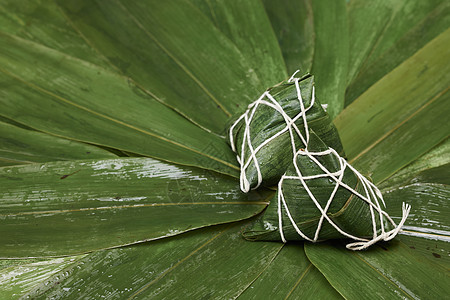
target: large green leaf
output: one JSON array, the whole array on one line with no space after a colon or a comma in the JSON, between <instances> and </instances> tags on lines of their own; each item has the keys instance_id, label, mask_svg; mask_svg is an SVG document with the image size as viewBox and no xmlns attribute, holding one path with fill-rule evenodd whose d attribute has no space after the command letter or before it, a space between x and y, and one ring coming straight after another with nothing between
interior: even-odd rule
<instances>
[{"instance_id":1,"label":"large green leaf","mask_svg":"<svg viewBox=\"0 0 450 300\"><path fill-rule=\"evenodd\" d=\"M349 251L342 245L336 244L305 244L306 254L312 262L324 275L331 284L335 288L347 299L439 299L443 299L448 295L450 279L447 269L433 263L401 242L394 241L385 249L381 246L376 246L364 252Z\"/></svg>"},{"instance_id":2,"label":"large green leaf","mask_svg":"<svg viewBox=\"0 0 450 300\"><path fill-rule=\"evenodd\" d=\"M448 233L448 190L445 177L448 169L445 146L435 147L448 136L448 124L431 121L447 119L448 75L448 3L444 1L347 1L348 28L344 2L298 1L263 2L273 28L272 33L258 1L192 1L197 7L186 1L59 1L60 8L52 2L0 0L0 69L0 114L36 129L72 139L123 150L131 155L146 155L185 165L193 165L236 176L235 158L221 136L229 115L242 110L269 86L283 79L285 64L290 73L299 67L304 71L311 70L323 78L317 86L319 100L329 104L333 115L342 109L344 91L348 82L346 104L356 99L337 119L348 155L362 172L372 173L376 182L381 182L390 211L397 218L402 200L413 205L404 235L361 253L348 252L340 244L305 244L307 254L317 268L310 264L298 245L244 242L240 237L241 224L202 229L140 245L90 253L78 264L71 265L52 276L49 268L42 266L42 276L24 290L20 281L5 283L8 291L30 292L28 296L46 298L122 298L140 292L135 296L167 298L234 298L289 297L324 298L339 297L327 281L346 298L365 298L391 292L393 297L445 298L448 294L448 271L449 243L444 241ZM8 186L17 192L38 191L28 195L37 211L40 204L61 207L77 203L63 201L93 187L100 198L89 202L96 209L83 212L79 222L71 222L79 212L68 213L55 224L58 214L23 215L11 229L0 220L0 230L17 232L31 220L48 229L25 231L30 252L57 250L68 254L91 242L93 237L109 245L115 244L115 236L106 234L86 221L109 214L110 229L126 243L148 238L148 233L161 229L160 235L168 234L161 226L178 222L201 222L200 226L232 221L231 215L216 217L238 207L248 212L235 214L240 218L260 211L264 205L208 206L217 213L205 212L198 205L166 220L159 214L152 218L158 207L100 209L102 200L125 201L127 205L165 203L186 203L225 201L235 196L248 203L245 195L238 193L236 181L214 173L160 163L162 169L154 172L170 177L174 168L192 172L184 179L154 178L141 180L102 175L111 182L98 182L98 176L84 176L75 163L62 162L46 166L67 165L63 171L32 179L32 171L15 176L23 181ZM52 239L68 227L74 230L65 234L74 241L70 245ZM286 63L280 60L273 33L277 36ZM65 189L66 198L51 195L51 189ZM0 209L25 209L28 205L4 207L1 200ZM148 198L134 201L130 198L143 195ZM29 165L14 170L31 170ZM142 226L137 231L128 226ZM109 172L118 173L111 165ZM91 166L96 162L83 162Z\"/></svg>"},{"instance_id":3,"label":"large green leaf","mask_svg":"<svg viewBox=\"0 0 450 300\"><path fill-rule=\"evenodd\" d=\"M371 147L355 164L361 169L371 173L374 181L378 182L386 178L394 173L438 144L447 137L450 130L450 123L445 120L450 113L450 107L448 103L450 100L450 92L446 91L444 94L432 99L427 103L418 111L374 143Z\"/></svg>"},{"instance_id":4,"label":"large green leaf","mask_svg":"<svg viewBox=\"0 0 450 300\"><path fill-rule=\"evenodd\" d=\"M25 294L39 287L42 285L56 274L61 281L62 279L69 274L61 271L72 268L78 264L80 259L84 257L84 255L79 256L59 258L34 262L26 264L22 264L9 267L0 271L0 297L3 299L19 299Z\"/></svg>"},{"instance_id":5,"label":"large green leaf","mask_svg":"<svg viewBox=\"0 0 450 300\"><path fill-rule=\"evenodd\" d=\"M409 183L414 180L414 177L421 173L421 172L436 168L450 163L450 156L445 154L450 153L450 140L448 137L447 139L429 151L428 152L400 170L380 184L380 187L385 188L391 188L391 187Z\"/></svg>"},{"instance_id":6,"label":"large green leaf","mask_svg":"<svg viewBox=\"0 0 450 300\"><path fill-rule=\"evenodd\" d=\"M43 131L77 140L99 144L132 152L151 156L188 165L200 166L229 174L236 174L235 159L224 139L200 129L170 109L155 100L127 79L96 66L34 43L12 36L0 34L0 102L2 106L1 114L21 123Z\"/></svg>"},{"instance_id":7,"label":"large green leaf","mask_svg":"<svg viewBox=\"0 0 450 300\"><path fill-rule=\"evenodd\" d=\"M34 162L42 162L58 160L106 158L112 158L117 156L107 151L93 146L48 135L38 132L25 129L0 121L0 166L20 164L26 164Z\"/></svg>"},{"instance_id":8,"label":"large green leaf","mask_svg":"<svg viewBox=\"0 0 450 300\"><path fill-rule=\"evenodd\" d=\"M399 175L394 181L390 179L385 184L395 184L391 187L384 189L386 201L390 204L390 212L395 215L400 215L400 202L412 203L414 207L411 212L407 223L400 234L407 235L401 240L412 249L417 248L426 255L426 257L438 263L442 264L448 268L450 261L450 227L448 223L448 217L450 214L450 208L448 204L448 200L450 196L450 178L449 173L450 164L426 169L418 173L411 172L412 176L399 185L397 180L403 177ZM416 167L423 165L419 160L415 165ZM413 171L414 164L408 168Z\"/></svg>"},{"instance_id":9,"label":"large green leaf","mask_svg":"<svg viewBox=\"0 0 450 300\"><path fill-rule=\"evenodd\" d=\"M69 23L61 12L60 8L56 5L54 1L40 0L23 0L19 1L11 0L2 0L0 7L0 27L1 31L29 40L78 58L106 68L110 68L110 66L104 58L95 51Z\"/></svg>"},{"instance_id":10,"label":"large green leaf","mask_svg":"<svg viewBox=\"0 0 450 300\"><path fill-rule=\"evenodd\" d=\"M178 278L177 272L186 273L189 278L189 294L198 297L205 294L219 298L259 299L268 295L275 299L295 298L316 299L318 295L334 299L341 298L315 267L306 258L302 245L282 245L274 243L249 243L240 239L240 233L248 224L242 226L222 226L204 229L166 239L124 248L101 251L83 256L71 257L60 262L56 260L40 264L54 266L50 271L45 266L40 269L42 276L19 294L40 298L94 297L122 298L136 294L141 297L164 298L185 298L186 277ZM16 280L5 280L3 287L13 290L21 289L25 280L38 271L36 263L14 268L20 274ZM229 248L234 249L233 260L240 264L229 264ZM203 272L195 272L196 276L191 276L193 268L200 268ZM69 259L72 263L63 268ZM129 269L133 270L130 277Z\"/></svg>"},{"instance_id":11,"label":"large green leaf","mask_svg":"<svg viewBox=\"0 0 450 300\"><path fill-rule=\"evenodd\" d=\"M416 183L388 191L385 197L391 208L390 212L395 215L399 215L401 202L413 203L414 207L408 219L407 223L403 228L404 234L445 241L450 242L450 226L448 223L448 217L450 214L450 207L448 203L450 196L450 185L426 183Z\"/></svg>"},{"instance_id":12,"label":"large green leaf","mask_svg":"<svg viewBox=\"0 0 450 300\"><path fill-rule=\"evenodd\" d=\"M359 43L351 43L351 48L366 47L371 47L370 43L374 41L367 37L377 38L369 55L356 76L348 86L346 94L346 106L371 86L438 35L447 29L450 21L450 3L446 1L373 1L369 2L353 1L350 5L349 15L352 39L358 39ZM376 25L383 31L379 37L372 36L376 31L373 23L388 16L376 12L372 18L363 18L367 12L379 10L381 6L398 6L392 11L395 15L386 23ZM366 52L351 51L350 55L357 61L353 61L353 69L349 72L355 72ZM348 74L352 76L356 74Z\"/></svg>"},{"instance_id":13,"label":"large green leaf","mask_svg":"<svg viewBox=\"0 0 450 300\"><path fill-rule=\"evenodd\" d=\"M238 298L243 299L336 299L341 298L339 294L332 288L323 276L309 261L304 252L302 244L286 244L283 248L263 272Z\"/></svg>"},{"instance_id":14,"label":"large green leaf","mask_svg":"<svg viewBox=\"0 0 450 300\"><path fill-rule=\"evenodd\" d=\"M411 249L420 253L427 259L434 263L439 264L443 266L448 270L450 263L450 244L448 241L444 241L431 238L424 238L424 236L419 236L401 235L396 238L406 245Z\"/></svg>"},{"instance_id":15,"label":"large green leaf","mask_svg":"<svg viewBox=\"0 0 450 300\"><path fill-rule=\"evenodd\" d=\"M381 54L391 47L413 28L420 25L423 20L437 12L433 10L438 6L437 13L444 9L438 5L446 1L439 0L421 1L376 1L352 0L348 6L350 41L350 60L348 76L348 83L350 83L358 73L362 69L378 58ZM424 38L421 33L419 38L424 44L428 37ZM427 33L433 32L425 27ZM415 42L420 45L421 42ZM407 52L405 48L403 51Z\"/></svg>"},{"instance_id":16,"label":"large green leaf","mask_svg":"<svg viewBox=\"0 0 450 300\"><path fill-rule=\"evenodd\" d=\"M263 210L267 204L266 198L272 196L272 192L241 193L237 180L214 173L193 168L175 166L148 158L126 158L122 159L67 162L59 162L0 168L0 185L2 189L0 200L0 257L28 257L73 254L170 236L204 226L235 221L254 216Z\"/></svg>"},{"instance_id":17,"label":"large green leaf","mask_svg":"<svg viewBox=\"0 0 450 300\"><path fill-rule=\"evenodd\" d=\"M200 299L204 298L223 299L234 298L249 286L252 282L273 259L282 248L282 244L270 243L249 243L242 239L241 232L248 223L238 224L208 228L171 238L135 246L97 252L90 255L83 259L81 267L68 270L71 274L64 281L56 283L54 279L34 293L30 293L31 297L40 299L57 298L98 298L121 299L125 298L142 299ZM40 294L47 289L46 294Z\"/></svg>"},{"instance_id":18,"label":"large green leaf","mask_svg":"<svg viewBox=\"0 0 450 300\"><path fill-rule=\"evenodd\" d=\"M252 71L256 73L265 87L265 88L277 84L287 76L285 65L280 48L261 1L257 0L250 0L246 1L238 0L230 0L226 1L214 0L193 0L202 11L215 25L219 29L236 45L242 54L252 67Z\"/></svg>"},{"instance_id":19,"label":"large green leaf","mask_svg":"<svg viewBox=\"0 0 450 300\"><path fill-rule=\"evenodd\" d=\"M343 108L346 84L345 75L347 74L349 51L348 30L346 4L346 0L330 0L328 1L311 1L313 11L315 40L315 45L313 62L311 71L315 76L317 84L317 98L324 104L328 104L327 111L333 120Z\"/></svg>"},{"instance_id":20,"label":"large green leaf","mask_svg":"<svg viewBox=\"0 0 450 300\"><path fill-rule=\"evenodd\" d=\"M373 175L375 181L380 181L419 157L444 139L449 134L449 124L445 120L450 108L446 103L448 96L448 88L450 81L450 64L442 64L442 60L450 60L450 29L440 35L378 82L363 94L340 114L335 121L347 155L356 166Z\"/></svg>"},{"instance_id":21,"label":"large green leaf","mask_svg":"<svg viewBox=\"0 0 450 300\"><path fill-rule=\"evenodd\" d=\"M349 53L348 48L348 30L346 4L345 0L329 1L263 1L275 32L279 41L289 72L300 69L302 73L311 71L315 77L317 86L316 95L322 104L328 104L328 112L333 119L344 107L344 100Z\"/></svg>"},{"instance_id":22,"label":"large green leaf","mask_svg":"<svg viewBox=\"0 0 450 300\"><path fill-rule=\"evenodd\" d=\"M149 94L159 101L163 102L202 127L221 133L228 117L238 110L240 105L244 105L257 97L267 86L268 82L261 82L255 71L254 60L247 60L243 53L197 9L187 1L147 1L131 2L119 1L96 1L59 1L67 16L84 37L122 73L130 77ZM241 14L251 14L251 6L243 6ZM259 64L267 61L257 53Z\"/></svg>"},{"instance_id":23,"label":"large green leaf","mask_svg":"<svg viewBox=\"0 0 450 300\"><path fill-rule=\"evenodd\" d=\"M313 61L314 45L314 27L311 0L301 0L297 1L283 0L276 1L268 0L263 0L264 5L281 49L288 72L292 74L298 69L305 73L311 71Z\"/></svg>"}]
</instances>

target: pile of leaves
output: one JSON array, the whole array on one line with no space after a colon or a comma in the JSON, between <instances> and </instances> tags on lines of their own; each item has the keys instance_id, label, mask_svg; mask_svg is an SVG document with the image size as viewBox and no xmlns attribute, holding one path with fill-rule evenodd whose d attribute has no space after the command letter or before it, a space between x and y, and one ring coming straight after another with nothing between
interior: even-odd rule
<instances>
[{"instance_id":1,"label":"pile of leaves","mask_svg":"<svg viewBox=\"0 0 450 300\"><path fill-rule=\"evenodd\" d=\"M450 2L442 0L424 1L330 1L186 0L174 1L0 0L0 298L134 298L193 299L268 298L272 299L395 298L441 299L449 294L449 155L450 14ZM324 102L340 136L348 161L377 184L383 192L391 216L401 216L401 202L410 203L413 208L402 233L396 239L357 253L346 249L345 242L304 243L248 242L241 236L268 205L275 191L263 188L245 195L239 188L239 166L226 140L226 129L232 115L240 113L266 89L289 77L298 68L315 76L317 98Z\"/></svg>"}]
</instances>

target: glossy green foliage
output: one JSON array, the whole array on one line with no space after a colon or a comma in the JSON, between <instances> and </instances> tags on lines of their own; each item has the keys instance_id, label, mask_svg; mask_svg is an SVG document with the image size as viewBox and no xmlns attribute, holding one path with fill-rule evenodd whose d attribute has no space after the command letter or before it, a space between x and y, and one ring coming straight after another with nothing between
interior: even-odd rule
<instances>
[{"instance_id":1,"label":"glossy green foliage","mask_svg":"<svg viewBox=\"0 0 450 300\"><path fill-rule=\"evenodd\" d=\"M265 86L264 88L275 85L288 76L280 48L276 40L274 33L263 6L259 0L250 0L246 1L238 0L230 0L226 1L216 0L193 0L192 2L207 16L218 29L234 43L246 60L252 67L251 72L255 72L258 77ZM295 70L289 72L291 75ZM242 34L244 32L250 34Z\"/></svg>"},{"instance_id":2,"label":"glossy green foliage","mask_svg":"<svg viewBox=\"0 0 450 300\"><path fill-rule=\"evenodd\" d=\"M39 287L53 276L55 276L61 280L67 277L68 273L64 272L64 270L72 268L85 256L82 255L80 256L76 256L59 258L44 260L22 264L13 265L1 270L0 271L0 295L1 299L18 299L25 294Z\"/></svg>"},{"instance_id":3,"label":"glossy green foliage","mask_svg":"<svg viewBox=\"0 0 450 300\"><path fill-rule=\"evenodd\" d=\"M283 69L279 72L281 78L270 77L270 83L262 80L255 71L258 66L266 64L267 59L262 59L261 53L251 53L241 52L231 40L214 26L212 22L188 1L151 1L141 2L111 1L107 3L103 1L80 1L58 1L61 7L74 26L92 46L104 56L119 72L129 77L157 100L167 105L195 123L220 134L228 117L238 110L240 105L244 105L258 95L262 89L284 79L286 75ZM260 19L249 20L245 16L253 13L255 4L240 7L241 11L237 18L252 25ZM266 21L265 27L261 34L271 30ZM258 59L258 64L251 60L246 60L250 56ZM279 52L275 43L271 48ZM233 34L232 28L228 33Z\"/></svg>"},{"instance_id":4,"label":"glossy green foliage","mask_svg":"<svg viewBox=\"0 0 450 300\"><path fill-rule=\"evenodd\" d=\"M0 169L0 184L2 191L0 202L0 257L18 257L74 254L99 249L113 247L170 236L205 226L235 221L257 215L267 204L267 199L273 193L261 191L250 194L241 193L237 181L215 173L192 168L175 166L148 158L127 158L121 159L68 162L61 162L4 168Z\"/></svg>"},{"instance_id":5,"label":"glossy green foliage","mask_svg":"<svg viewBox=\"0 0 450 300\"><path fill-rule=\"evenodd\" d=\"M315 34L314 21L312 10L311 1L309 0L292 1L288 0L273 1L269 0L263 0L265 8L279 43L287 69L290 74L294 73L299 68L302 72L311 72L314 50L314 38Z\"/></svg>"},{"instance_id":6,"label":"glossy green foliage","mask_svg":"<svg viewBox=\"0 0 450 300\"><path fill-rule=\"evenodd\" d=\"M249 123L249 131L246 133L246 120L242 119L231 127L234 142L237 153L244 163L250 162L246 170L246 177L252 188L258 185L258 167L261 173L263 185L276 185L281 177L292 163L293 153L291 138L292 133L296 148L307 148L302 140L294 130L290 132L286 123L285 116L271 106L261 103L251 108L247 116ZM304 108L307 109L306 118L309 127L329 146L335 149L343 155L342 145L335 127L317 97L312 104L314 77L307 75L299 83L302 98L304 102ZM293 119L301 113L296 86L292 83L285 82L269 89L269 92L286 114ZM294 121L304 139L306 136L303 118L299 117ZM260 147L255 156L257 164L253 158L248 144L250 138L253 149ZM260 146L273 136L277 136L261 147ZM263 100L273 104L266 96Z\"/></svg>"},{"instance_id":7,"label":"glossy green foliage","mask_svg":"<svg viewBox=\"0 0 450 300\"><path fill-rule=\"evenodd\" d=\"M416 252L432 262L432 263L440 265L447 269L450 263L450 243L447 241L438 240L436 239L424 238L424 236L414 236L402 235L398 237L399 242L400 241Z\"/></svg>"},{"instance_id":8,"label":"glossy green foliage","mask_svg":"<svg viewBox=\"0 0 450 300\"><path fill-rule=\"evenodd\" d=\"M341 297L327 282L323 276L309 261L304 252L302 244L286 244L258 278L239 296L239 299L261 299L265 298L276 299L341 299Z\"/></svg>"},{"instance_id":9,"label":"glossy green foliage","mask_svg":"<svg viewBox=\"0 0 450 300\"><path fill-rule=\"evenodd\" d=\"M78 59L17 37L0 34L0 83L7 87L0 91L1 114L29 126L43 131L81 141L93 143L189 165L202 166L229 174L235 174L234 157L223 139L199 128L157 101L126 78L99 67ZM35 56L41 58L30 65L27 61L34 61ZM205 144L203 140L209 141L211 145ZM189 136L183 133L189 130Z\"/></svg>"},{"instance_id":10,"label":"glossy green foliage","mask_svg":"<svg viewBox=\"0 0 450 300\"><path fill-rule=\"evenodd\" d=\"M294 1L285 0L281 1L264 1L266 10L278 39L289 73L292 73L298 69L302 72L311 72L316 76L317 89L316 93L323 104L328 104L328 111L332 119L343 109L346 84L346 76L348 67L349 47L349 37L347 21L346 1L342 0L324 1L314 1L308 0Z\"/></svg>"},{"instance_id":11,"label":"glossy green foliage","mask_svg":"<svg viewBox=\"0 0 450 300\"><path fill-rule=\"evenodd\" d=\"M0 24L1 32L10 34L67 54L67 55L72 56L105 68L111 68L102 55L95 51L71 25L54 1L40 0L25 0L21 1L9 0L2 0L0 11Z\"/></svg>"},{"instance_id":12,"label":"glossy green foliage","mask_svg":"<svg viewBox=\"0 0 450 300\"><path fill-rule=\"evenodd\" d=\"M408 183L412 183L417 175L424 171L428 173L430 172L429 169L434 170L438 167L446 165L450 163L450 156L446 154L450 152L450 140L448 137L447 139L429 151L424 155L420 157L381 183L379 187L385 187L385 188L404 185ZM444 175L449 179L448 171L446 176L444 172Z\"/></svg>"},{"instance_id":13,"label":"glossy green foliage","mask_svg":"<svg viewBox=\"0 0 450 300\"><path fill-rule=\"evenodd\" d=\"M265 266L270 263L282 248L282 244L270 243L259 244L248 242L242 239L241 232L249 223L237 223L235 224L209 228L158 241L129 247L97 252L84 258L81 262L80 267L67 271L71 273L68 279L61 283L51 282L29 296L42 295L37 299L45 299L54 297L75 298L81 295L90 298L110 298L121 299L125 298L140 299L174 299L179 298L200 299L206 297L227 299L236 297L245 290L260 273ZM236 271L236 265L241 267Z\"/></svg>"},{"instance_id":14,"label":"glossy green foliage","mask_svg":"<svg viewBox=\"0 0 450 300\"><path fill-rule=\"evenodd\" d=\"M346 85L345 75L347 74L349 52L349 44L346 4L346 0L328 0L326 1L311 1L314 23L315 34L314 55L311 72L315 75L317 83L317 96L321 99L323 104L328 104L328 112L333 120L344 107L344 100Z\"/></svg>"},{"instance_id":15,"label":"glossy green foliage","mask_svg":"<svg viewBox=\"0 0 450 300\"><path fill-rule=\"evenodd\" d=\"M349 299L359 299L369 297L375 299L400 299L404 298L435 299L442 298L448 290L448 271L444 268L427 260L421 255L400 242L396 241L390 243L388 247L382 245L378 245L364 252L351 252L335 244L323 244L319 245L305 244L307 256L312 262L325 276L330 283Z\"/></svg>"},{"instance_id":16,"label":"glossy green foliage","mask_svg":"<svg viewBox=\"0 0 450 300\"><path fill-rule=\"evenodd\" d=\"M0 188L0 228L1 250L13 257L76 253L157 238L149 242L59 259L0 260L0 299L26 298L57 299L85 298L248 299L336 299L387 298L445 299L449 294L450 238L448 222L449 164L448 148L449 24L449 2L442 0L419 1L314 1L200 0L86 1L0 0L0 119L22 128L1 129L0 137L14 135L14 145L33 145L33 156L45 160L82 158L84 146L103 156L105 148L119 155L153 157L166 162L142 158L112 160L128 166L111 165L96 171L92 167L103 160L60 162L1 168L0 173L15 171L15 181L2 177ZM349 159L362 174L369 174L382 189L389 213L398 220L401 201L413 205L405 230L389 243L381 243L364 252L353 253L344 248L345 241L313 244L244 241L241 234L256 221L234 223L262 211L269 198L251 199L239 192L238 180L218 173L238 176L237 162L224 137L232 115L242 112L267 89L299 69L315 75L318 100L328 104ZM21 161L27 151L9 148L8 153ZM151 168L156 177L138 178L140 168L146 175ZM191 229L226 222L230 224ZM72 145L60 153L61 145ZM0 149L12 144L1 142ZM154 162L153 168L142 162ZM9 197L4 187L15 196Z\"/></svg>"},{"instance_id":17,"label":"glossy green foliage","mask_svg":"<svg viewBox=\"0 0 450 300\"><path fill-rule=\"evenodd\" d=\"M450 17L450 4L446 1L439 0L421 1L374 1L354 0L349 2L348 9L350 36L350 60L348 76L348 85L345 102L347 106L385 75L394 69L437 36L448 28Z\"/></svg>"},{"instance_id":18,"label":"glossy green foliage","mask_svg":"<svg viewBox=\"0 0 450 300\"><path fill-rule=\"evenodd\" d=\"M64 139L25 129L0 121L0 166L27 164L35 162L41 162L61 160L82 159L89 159L112 158L116 157L114 154L100 148L77 142Z\"/></svg>"},{"instance_id":19,"label":"glossy green foliage","mask_svg":"<svg viewBox=\"0 0 450 300\"><path fill-rule=\"evenodd\" d=\"M446 117L449 113L450 108L447 104L449 95L448 88L450 80L450 64L442 64L442 60L447 61L450 57L449 45L450 41L450 29L437 37L394 70L374 85L349 106L336 118L335 122L350 161L358 167L373 175L375 182L381 181L425 153L446 138L450 129ZM439 80L426 80L429 78L438 78ZM385 96L389 90L389 97Z\"/></svg>"},{"instance_id":20,"label":"glossy green foliage","mask_svg":"<svg viewBox=\"0 0 450 300\"><path fill-rule=\"evenodd\" d=\"M450 242L450 238L446 236L450 229L450 227L447 223L447 219L450 212L450 207L447 200L450 198L450 184L424 183L416 183L392 190L386 192L386 199L392 204L391 212L398 213L397 207L400 201L410 202L414 202L415 206L414 212L410 216L408 220L408 224L404 226L404 231L406 235L419 236L426 238L441 240Z\"/></svg>"}]
</instances>

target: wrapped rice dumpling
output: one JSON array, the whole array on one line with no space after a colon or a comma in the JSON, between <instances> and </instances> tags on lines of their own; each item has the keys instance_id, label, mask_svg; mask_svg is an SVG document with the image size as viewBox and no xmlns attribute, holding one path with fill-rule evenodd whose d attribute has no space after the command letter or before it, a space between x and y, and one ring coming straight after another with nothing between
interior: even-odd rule
<instances>
[{"instance_id":1,"label":"wrapped rice dumpling","mask_svg":"<svg viewBox=\"0 0 450 300\"><path fill-rule=\"evenodd\" d=\"M328 115L314 95L314 77L308 74L300 78L292 78L267 90L258 100L248 106L248 110L234 122L229 131L231 147L237 154L238 161L241 166L241 188L244 193L261 185L267 186L276 185L292 161L296 149L305 148L308 141L308 128L310 128L324 141L326 145L336 150L340 155L344 155L342 145L336 129Z\"/></svg>"},{"instance_id":2,"label":"wrapped rice dumpling","mask_svg":"<svg viewBox=\"0 0 450 300\"><path fill-rule=\"evenodd\" d=\"M266 240L271 241L304 240L315 241L340 238L349 238L359 241L346 246L354 250L363 249L380 240L389 240L397 234L404 222L409 212L410 207L404 204L402 220L398 226L391 219L381 208L384 204L381 194L373 184L352 167L334 150L328 147L312 130L309 135L310 139L306 150L301 149L297 151L288 169L279 182L277 192L264 213L251 229L244 233L245 238L251 240Z\"/></svg>"}]
</instances>

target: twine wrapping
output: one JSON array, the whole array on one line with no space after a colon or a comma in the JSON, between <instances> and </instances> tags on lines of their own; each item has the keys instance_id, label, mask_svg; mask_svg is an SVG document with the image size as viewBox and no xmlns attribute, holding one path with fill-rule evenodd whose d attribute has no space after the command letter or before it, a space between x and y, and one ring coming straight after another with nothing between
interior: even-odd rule
<instances>
[{"instance_id":1,"label":"twine wrapping","mask_svg":"<svg viewBox=\"0 0 450 300\"><path fill-rule=\"evenodd\" d=\"M236 120L230 128L230 143L233 151L237 152L238 147L235 143L234 134L235 127L243 121L244 130L242 142L239 146L240 150L237 159L241 167L240 186L242 191L248 192L251 187L246 174L247 168L253 163L257 171L257 185L253 188L258 188L262 183L264 178L256 154L267 145L283 134L288 133L290 138L290 145L292 152L292 165L289 170L295 170L294 174L284 173L278 183L277 199L276 206L278 217L278 229L280 241L287 242L283 228L283 213L301 239L313 242L319 241L321 231L325 223L329 224L343 237L355 240L355 242L347 244L347 248L353 250L362 250L379 241L388 241L396 236L407 219L411 206L403 202L403 214L398 226L382 208L385 204L381 192L372 182L362 175L332 148L326 147L321 151L310 151L310 138L312 134L317 141L323 143L311 129L307 121L307 114L315 102L315 90L313 86L311 100L309 105L305 107L299 83L301 79L295 77L297 70L287 82L295 85L298 103L300 110L294 117L290 117L276 99L271 95L270 91L266 91L254 102L249 105L247 111ZM329 214L329 210L339 189L345 189L353 195L352 201L358 200L363 201L370 211L370 218L372 225L372 239L366 238L349 233L344 230L333 221ZM298 227L296 222L300 221L302 216L293 216L285 197L283 184L288 181L296 181L318 210L319 219L313 235L309 236ZM285 125L282 129L262 142L256 147L252 146L251 129L252 120L259 106L264 105L273 108L283 117ZM321 178L326 178L334 185L328 199L322 205L311 190L308 183ZM321 170L322 173L311 175L304 175L302 169L298 165L298 160L302 160L315 165L314 169ZM351 172L361 186L359 191L343 181L345 172ZM327 167L320 162L321 157L327 157L339 163L337 170L329 171ZM302 144L306 145L305 149L297 150L296 140L300 140ZM296 124L298 120L303 120L301 131ZM389 223L394 229L387 230L385 222ZM268 230L274 231L270 225ZM247 153L248 159L244 160Z\"/></svg>"}]
</instances>

